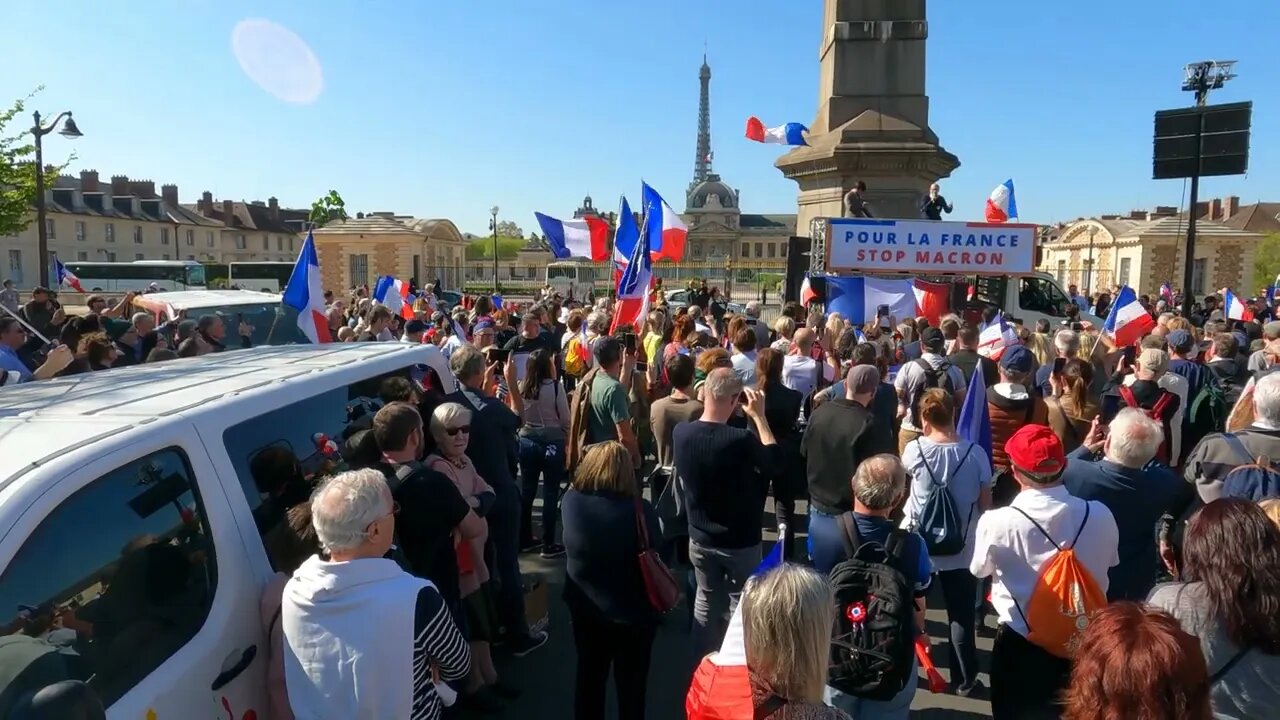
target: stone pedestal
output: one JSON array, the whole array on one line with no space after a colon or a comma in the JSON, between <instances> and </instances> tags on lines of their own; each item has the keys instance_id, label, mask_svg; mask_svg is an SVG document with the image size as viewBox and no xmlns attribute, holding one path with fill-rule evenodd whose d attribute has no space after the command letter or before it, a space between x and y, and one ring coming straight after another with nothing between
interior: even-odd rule
<instances>
[{"instance_id":1,"label":"stone pedestal","mask_svg":"<svg viewBox=\"0 0 1280 720\"><path fill-rule=\"evenodd\" d=\"M818 116L810 126L809 146L796 148L778 160L776 166L799 185L797 235L808 236L812 218L842 216L844 195L860 180L868 186L865 197L875 215L884 218L920 218L919 207L931 183L950 175L960 164L958 158L942 148L928 124L928 98L925 92L925 46L928 34L925 0L825 0L823 43L820 52L820 83Z\"/></svg>"}]
</instances>

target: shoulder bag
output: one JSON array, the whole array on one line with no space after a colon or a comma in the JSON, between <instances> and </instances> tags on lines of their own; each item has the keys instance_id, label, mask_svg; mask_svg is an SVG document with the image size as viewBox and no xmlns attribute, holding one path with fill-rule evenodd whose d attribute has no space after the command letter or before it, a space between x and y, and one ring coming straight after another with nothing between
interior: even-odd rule
<instances>
[{"instance_id":1,"label":"shoulder bag","mask_svg":"<svg viewBox=\"0 0 1280 720\"><path fill-rule=\"evenodd\" d=\"M679 602L679 590L675 579L669 568L665 565L655 550L650 547L647 527L641 501L637 498L634 505L635 519L639 549L638 558L639 566L649 603L658 613L665 614L674 609Z\"/></svg>"}]
</instances>

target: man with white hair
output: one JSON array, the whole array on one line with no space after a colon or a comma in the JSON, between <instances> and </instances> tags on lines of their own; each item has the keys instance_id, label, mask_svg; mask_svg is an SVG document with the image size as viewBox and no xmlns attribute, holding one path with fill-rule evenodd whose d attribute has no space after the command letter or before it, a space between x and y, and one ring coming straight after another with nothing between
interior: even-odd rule
<instances>
[{"instance_id":1,"label":"man with white hair","mask_svg":"<svg viewBox=\"0 0 1280 720\"><path fill-rule=\"evenodd\" d=\"M1201 499L1207 504L1223 496L1222 482L1226 475L1238 466L1253 463L1259 457L1280 459L1280 372L1263 375L1241 398L1242 403L1250 403L1252 407L1252 422L1246 429L1231 433L1215 433L1206 436L1190 454L1185 465L1184 478L1195 485Z\"/></svg>"},{"instance_id":2,"label":"man with white hair","mask_svg":"<svg viewBox=\"0 0 1280 720\"><path fill-rule=\"evenodd\" d=\"M284 635L283 656L287 692L294 715L301 718L344 720L351 718L440 718L443 709L432 680L432 667L437 668L442 680L459 680L470 673L471 656L467 645L433 583L404 572L396 562L384 557L392 546L397 508L381 472L365 469L338 474L319 488L311 500L312 524L328 559L315 555L304 562L285 585L280 620Z\"/></svg>"},{"instance_id":3,"label":"man with white hair","mask_svg":"<svg viewBox=\"0 0 1280 720\"><path fill-rule=\"evenodd\" d=\"M1068 359L1077 358L1081 344L1079 334L1069 329L1064 329L1057 332L1054 336L1053 342L1057 358ZM1050 377L1054 369L1055 363L1045 363L1038 368L1035 375L1035 385L1042 397L1052 396L1053 392L1050 382Z\"/></svg>"},{"instance_id":4,"label":"man with white hair","mask_svg":"<svg viewBox=\"0 0 1280 720\"><path fill-rule=\"evenodd\" d=\"M1157 548L1152 530L1165 512L1179 518L1193 499L1192 488L1160 464L1149 465L1163 441L1163 430L1160 424L1136 408L1126 408L1119 411L1104 435L1096 421L1084 444L1069 454L1063 482L1070 494L1081 499L1099 501L1111 511L1117 525L1119 564L1109 570L1108 601L1143 601L1155 584L1158 564Z\"/></svg>"},{"instance_id":5,"label":"man with white hair","mask_svg":"<svg viewBox=\"0 0 1280 720\"><path fill-rule=\"evenodd\" d=\"M710 326L706 324L702 308L696 305L690 305L688 308L688 316L694 323L696 331L706 333L713 336L715 335Z\"/></svg>"}]
</instances>

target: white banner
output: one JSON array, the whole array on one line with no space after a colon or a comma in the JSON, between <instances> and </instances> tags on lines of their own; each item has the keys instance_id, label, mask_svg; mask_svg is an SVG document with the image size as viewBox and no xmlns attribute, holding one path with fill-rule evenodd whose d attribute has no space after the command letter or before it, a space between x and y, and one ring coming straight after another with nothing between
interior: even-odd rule
<instances>
[{"instance_id":1,"label":"white banner","mask_svg":"<svg viewBox=\"0 0 1280 720\"><path fill-rule=\"evenodd\" d=\"M1034 271L1038 226L1026 224L998 224L916 220L834 219L829 220L826 266L828 272L943 274L1027 274Z\"/></svg>"}]
</instances>

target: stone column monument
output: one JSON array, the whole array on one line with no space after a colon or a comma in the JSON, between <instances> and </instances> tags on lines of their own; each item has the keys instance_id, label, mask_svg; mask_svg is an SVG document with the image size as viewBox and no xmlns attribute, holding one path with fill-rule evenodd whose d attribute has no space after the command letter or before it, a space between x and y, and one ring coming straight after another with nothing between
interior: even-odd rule
<instances>
[{"instance_id":1,"label":"stone column monument","mask_svg":"<svg viewBox=\"0 0 1280 720\"><path fill-rule=\"evenodd\" d=\"M874 215L881 218L920 218L919 206L931 183L948 176L960 165L958 158L943 149L928 123L928 98L925 92L927 25L925 0L824 0L824 29L820 51L818 115L810 126L809 147L799 147L780 158L775 165L799 185L797 235L810 236L810 220L821 217L840 217L843 213L843 197L859 180L867 184L866 199Z\"/></svg>"}]
</instances>

